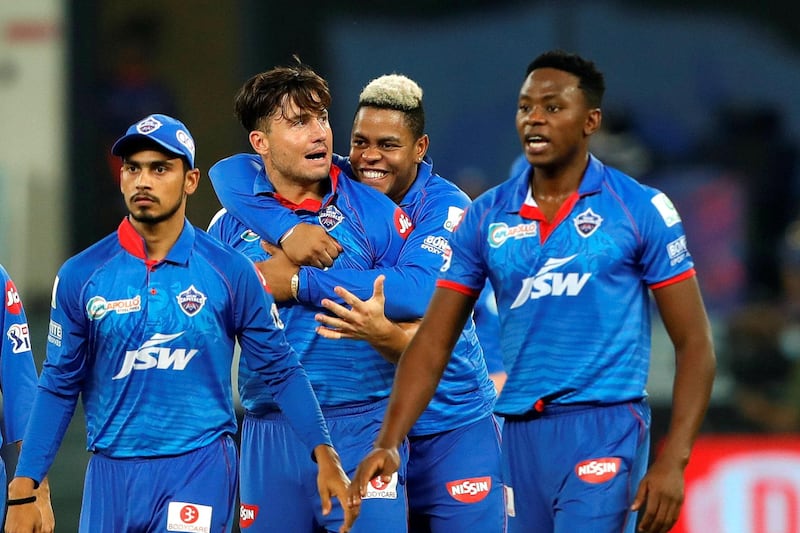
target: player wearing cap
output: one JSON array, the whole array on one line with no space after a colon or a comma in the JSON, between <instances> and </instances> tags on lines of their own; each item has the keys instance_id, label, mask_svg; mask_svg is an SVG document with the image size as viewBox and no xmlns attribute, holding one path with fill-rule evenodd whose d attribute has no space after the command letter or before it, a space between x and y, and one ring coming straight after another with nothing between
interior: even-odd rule
<instances>
[{"instance_id":1,"label":"player wearing cap","mask_svg":"<svg viewBox=\"0 0 800 533\"><path fill-rule=\"evenodd\" d=\"M324 483L339 495L348 486L309 381L271 312L274 304L252 262L191 225L185 217L186 198L195 192L201 174L195 166L195 144L183 123L164 115L152 115L131 126L112 148L113 154L123 157L119 183L129 212L117 231L65 262L54 282L46 359L16 475L8 489L11 499L26 498L50 467L80 395L85 409L88 449L93 453L87 470L79 531L230 531L237 479L237 452L232 437L236 430L230 374L235 339L241 344L242 357L266 384L304 445L315 455ZM32 506L10 507L6 531L22 532L37 531L38 511Z\"/></svg>"}]
</instances>

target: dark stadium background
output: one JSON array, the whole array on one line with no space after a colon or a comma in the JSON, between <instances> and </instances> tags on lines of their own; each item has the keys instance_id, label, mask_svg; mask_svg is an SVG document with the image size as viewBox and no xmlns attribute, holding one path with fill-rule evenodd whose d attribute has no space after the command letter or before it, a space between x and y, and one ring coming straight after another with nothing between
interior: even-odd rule
<instances>
[{"instance_id":1,"label":"dark stadium background","mask_svg":"<svg viewBox=\"0 0 800 533\"><path fill-rule=\"evenodd\" d=\"M337 151L346 153L352 111L359 88L376 75L394 71L414 77L424 86L432 155L441 174L475 191L502 181L519 148L513 128L514 101L527 62L546 48L564 47L594 58L607 77L606 117L611 130L608 142L623 142L630 156L617 163L642 170L638 177L666 188L686 218L698 221L686 231L701 264L719 274L702 280L710 312L721 332L732 308L749 297L777 293L777 238L795 214L798 184L796 155L800 118L796 95L800 80L799 8L783 1L615 1L408 1L395 3L251 0L182 2L177 0L66 1L68 136L70 189L69 252L73 254L116 228L123 209L105 153L104 129L109 125L100 105L114 89L111 77L123 43L138 40L149 60L155 78L174 98L176 114L193 130L198 146L198 164L204 171L219 158L246 149L246 138L231 114L232 97L241 82L253 73L287 61L295 51L330 81L334 99L332 117ZM726 174L746 174L767 167L776 170L761 179L771 193L757 199L772 217L736 221L714 234L705 222L703 205L695 205L698 193L714 194L716 179ZM86 460L83 418L79 408L52 469L51 478L58 531L76 531ZM705 431L753 430L737 414L729 395L735 378L723 363ZM669 398L669 358L655 358L650 388L655 412L654 441L663 433ZM37 362L45 356L48 286L26 299ZM189 217L203 227L219 207L207 179L189 203ZM746 193L722 207L748 213ZM727 263L721 264L719 253L701 253L721 241ZM735 283L719 286L714 280L729 275ZM656 330L655 347L665 346L664 334ZM618 156L613 145L597 147ZM723 341L717 346L724 364ZM785 150L776 162L775 149Z\"/></svg>"}]
</instances>

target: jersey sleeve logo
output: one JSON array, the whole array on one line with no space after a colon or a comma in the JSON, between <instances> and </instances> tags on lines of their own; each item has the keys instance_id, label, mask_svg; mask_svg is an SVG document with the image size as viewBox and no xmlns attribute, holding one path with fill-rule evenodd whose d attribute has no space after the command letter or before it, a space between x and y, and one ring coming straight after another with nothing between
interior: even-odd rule
<instances>
[{"instance_id":1,"label":"jersey sleeve logo","mask_svg":"<svg viewBox=\"0 0 800 533\"><path fill-rule=\"evenodd\" d=\"M408 215L401 209L397 208L394 213L394 218L395 226L398 232L404 239L408 237L414 228L414 224Z\"/></svg>"},{"instance_id":2,"label":"jersey sleeve logo","mask_svg":"<svg viewBox=\"0 0 800 533\"><path fill-rule=\"evenodd\" d=\"M189 288L178 294L176 298L182 311L188 316L194 316L203 308L207 298L204 294L191 285Z\"/></svg>"},{"instance_id":3,"label":"jersey sleeve logo","mask_svg":"<svg viewBox=\"0 0 800 533\"><path fill-rule=\"evenodd\" d=\"M447 231L453 232L456 228L462 219L465 210L461 208L454 206L450 206L448 209L448 215L446 220L443 226Z\"/></svg>"},{"instance_id":4,"label":"jersey sleeve logo","mask_svg":"<svg viewBox=\"0 0 800 533\"><path fill-rule=\"evenodd\" d=\"M681 219L671 200L663 193L659 193L651 199L651 203L655 206L667 227L671 227L681 222Z\"/></svg>"},{"instance_id":5,"label":"jersey sleeve logo","mask_svg":"<svg viewBox=\"0 0 800 533\"><path fill-rule=\"evenodd\" d=\"M22 306L21 299L13 281L9 279L6 283L5 290L5 304L8 312L14 315L19 315L22 311Z\"/></svg>"},{"instance_id":6,"label":"jersey sleeve logo","mask_svg":"<svg viewBox=\"0 0 800 533\"><path fill-rule=\"evenodd\" d=\"M28 324L12 324L7 331L7 336L12 344L12 352L16 354L30 351L31 347Z\"/></svg>"}]
</instances>

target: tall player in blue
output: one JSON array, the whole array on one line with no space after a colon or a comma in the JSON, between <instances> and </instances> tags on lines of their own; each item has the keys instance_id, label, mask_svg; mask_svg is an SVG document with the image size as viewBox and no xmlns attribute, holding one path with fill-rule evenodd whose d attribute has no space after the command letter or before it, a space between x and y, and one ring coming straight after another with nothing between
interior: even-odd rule
<instances>
[{"instance_id":1,"label":"tall player in blue","mask_svg":"<svg viewBox=\"0 0 800 533\"><path fill-rule=\"evenodd\" d=\"M296 58L296 63L262 72L246 81L235 97L235 111L256 154L237 154L214 165L210 172L218 180L237 180L244 174L249 180L250 194L275 198L281 212L320 228L341 243L343 251L330 271L344 268L359 271L394 265L413 226L405 213L383 195L366 186L345 178L337 167L332 167L332 133L327 116L331 99L327 82ZM377 435L388 398L395 367L362 340L333 341L316 335L316 314L324 310L319 304L299 302L296 277L289 287L291 297L278 305L288 340L297 349L328 421L333 442L342 455L342 465L354 468ZM240 495L242 510L256 516L245 525L262 531L299 533L336 530L341 520L337 509L328 517L320 516L314 495L313 462L283 418L277 414L272 396L245 365L241 367L239 377L240 395L246 411L241 440ZM373 481L362 503L357 531L404 532L407 526L405 473L403 469L385 482ZM270 257L249 225L222 211L212 222L209 231L261 264L280 262L284 257Z\"/></svg>"},{"instance_id":2,"label":"tall player in blue","mask_svg":"<svg viewBox=\"0 0 800 533\"><path fill-rule=\"evenodd\" d=\"M376 332L371 324L347 324L335 320L326 322L340 329L329 332L331 338L342 338L342 327L347 326L350 337L366 339L395 364L410 334L383 317L383 302L390 317L403 321L420 318L433 291L436 277L453 230L470 200L465 193L433 172L432 162L425 157L428 147L421 87L404 75L385 75L371 81L360 94L352 129L349 159L334 156L334 162L349 175L385 194L411 216L414 226L395 265L366 272L342 266L337 258L333 268L325 271L306 267L299 268L299 300L322 301L325 307L346 317L353 312L336 304L338 294L355 307L372 292L375 276L383 276L379 290L387 292L378 312L387 328ZM408 466L408 490L410 532L444 532L473 529L485 532L503 532L505 523L500 467L499 431L491 414L495 398L473 325L470 320L460 336L452 359L430 405L410 433L410 454ZM267 233L267 238L277 242L286 228L305 231L299 218L282 216L274 199L252 197L253 175L244 180L212 175L212 182L224 205ZM316 243L307 241L309 256Z\"/></svg>"},{"instance_id":3,"label":"tall player in blue","mask_svg":"<svg viewBox=\"0 0 800 533\"><path fill-rule=\"evenodd\" d=\"M319 463L321 492L341 495L348 485L308 378L278 324L265 284L250 260L192 226L185 218L186 198L195 192L201 172L195 167L195 143L185 125L166 115L151 115L131 126L111 150L122 159L120 187L129 212L117 231L65 262L54 283L46 359L18 467L9 491L14 499L29 497L52 463L80 395L84 405L89 450L93 453L87 470L79 531L230 531L237 479L237 453L232 435L237 431L231 386L231 368L235 340L241 345L242 359L270 391L297 434L305 452ZM34 506L11 507L6 531L35 532L38 519Z\"/></svg>"},{"instance_id":4,"label":"tall player in blue","mask_svg":"<svg viewBox=\"0 0 800 533\"><path fill-rule=\"evenodd\" d=\"M4 301L3 308L0 312L0 331L2 335L0 342L0 390L2 390L2 407L3 431L0 435L0 445L14 443L19 447L22 441L36 393L37 374L31 349L31 339L26 314L21 297L14 282L4 267L0 264L0 280L2 284ZM54 530L55 522L50 501L49 483L45 477L33 495L18 495L13 493L0 502L0 516L4 516L7 507L26 506L36 506L42 517L42 532L49 533ZM5 492L6 486L6 468L4 461L0 458L0 484Z\"/></svg>"},{"instance_id":5,"label":"tall player in blue","mask_svg":"<svg viewBox=\"0 0 800 533\"><path fill-rule=\"evenodd\" d=\"M709 400L716 365L710 328L680 218L665 195L609 167L589 154L588 140L600 125L604 77L589 60L557 50L537 56L528 69L519 94L516 125L530 168L475 199L453 236L451 261L444 266L433 298L415 337L400 359L387 415L373 451L362 462L350 488L355 500L370 478L393 471L397 462L397 448L431 397L459 333L487 277L495 290L500 318L502 351L508 378L495 410L504 417L503 446L504 478L508 490L509 532L634 532L637 511L642 510L639 532L665 532L677 521L683 497L683 473ZM654 299L675 348L676 370L670 427L658 456L647 471L650 415L645 390L650 358L650 292Z\"/></svg>"}]
</instances>

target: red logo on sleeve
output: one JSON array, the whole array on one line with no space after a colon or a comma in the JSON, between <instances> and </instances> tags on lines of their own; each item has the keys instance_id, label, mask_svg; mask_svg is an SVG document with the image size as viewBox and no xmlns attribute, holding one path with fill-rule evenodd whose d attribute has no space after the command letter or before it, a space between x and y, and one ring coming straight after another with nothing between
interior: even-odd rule
<instances>
[{"instance_id":1,"label":"red logo on sleeve","mask_svg":"<svg viewBox=\"0 0 800 533\"><path fill-rule=\"evenodd\" d=\"M16 315L20 314L22 310L22 303L18 292L12 280L8 280L5 287L5 304L9 313Z\"/></svg>"},{"instance_id":2,"label":"red logo on sleeve","mask_svg":"<svg viewBox=\"0 0 800 533\"><path fill-rule=\"evenodd\" d=\"M397 208L394 213L394 218L395 226L398 232L404 239L408 237L414 228L413 223L408 215L401 209Z\"/></svg>"}]
</instances>

